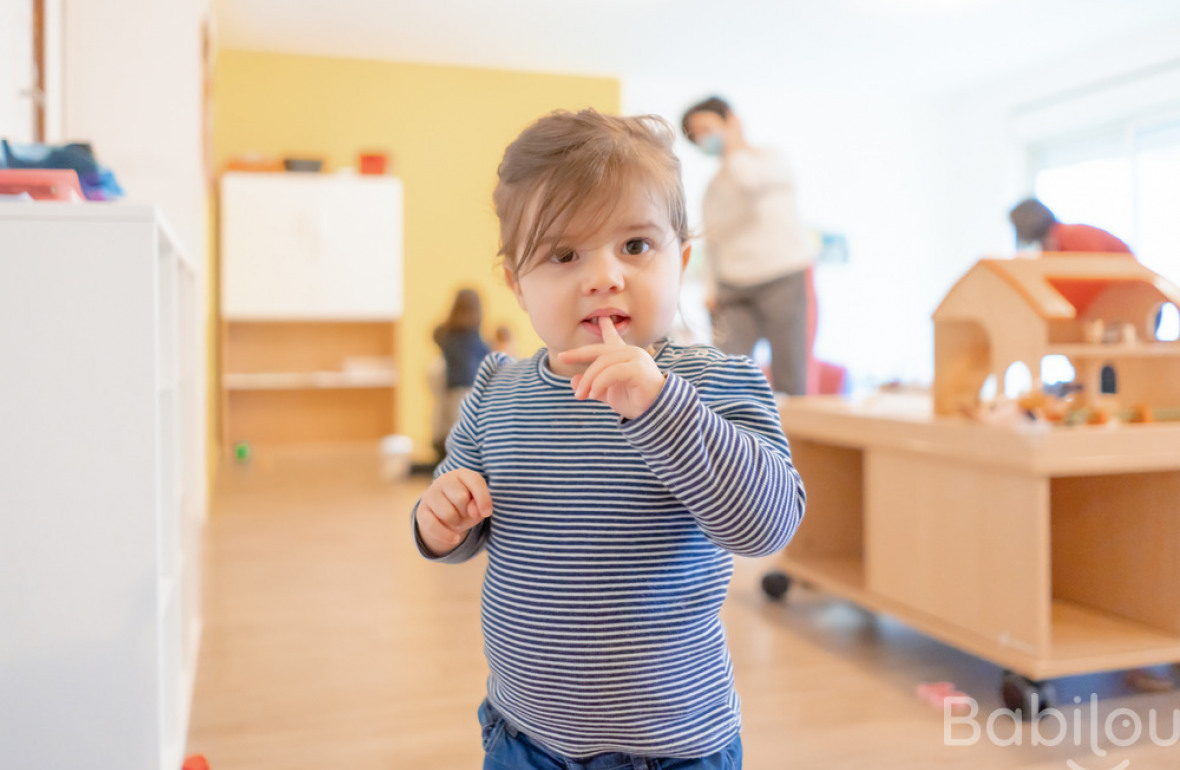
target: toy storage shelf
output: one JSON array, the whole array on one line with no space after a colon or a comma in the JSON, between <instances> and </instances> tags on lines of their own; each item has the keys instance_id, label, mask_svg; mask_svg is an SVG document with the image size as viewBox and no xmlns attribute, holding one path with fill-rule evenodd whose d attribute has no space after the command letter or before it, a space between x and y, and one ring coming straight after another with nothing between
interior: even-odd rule
<instances>
[{"instance_id":1,"label":"toy storage shelf","mask_svg":"<svg viewBox=\"0 0 1180 770\"><path fill-rule=\"evenodd\" d=\"M243 442L261 446L279 444L375 440L396 432L396 401L398 374L395 367L397 323L393 320L341 321L305 320L264 321L231 319L223 322L223 435L228 446Z\"/></svg>"},{"instance_id":2,"label":"toy storage shelf","mask_svg":"<svg viewBox=\"0 0 1180 770\"><path fill-rule=\"evenodd\" d=\"M397 431L397 323L402 311L402 186L393 177L298 174L227 173L221 183L221 346L222 442L228 448L240 443L259 445L376 440Z\"/></svg>"},{"instance_id":3,"label":"toy storage shelf","mask_svg":"<svg viewBox=\"0 0 1180 770\"><path fill-rule=\"evenodd\" d=\"M158 212L152 207L121 204L11 203L0 208L0 240L4 275L0 283L0 356L8 373L0 406L0 453L5 471L0 500L6 528L0 540L0 680L5 712L0 735L5 767L70 767L93 758L105 766L137 770L176 770L183 758L201 628L200 603L201 538L205 519L202 317L198 273Z\"/></svg>"},{"instance_id":4,"label":"toy storage shelf","mask_svg":"<svg viewBox=\"0 0 1180 770\"><path fill-rule=\"evenodd\" d=\"M783 556L785 572L876 612L889 614L927 634L1028 677L1037 679L1180 661L1180 435L1180 424L1005 428L934 416L925 397L881 396L856 404L834 397L788 398L779 403L782 421L808 492L807 517Z\"/></svg>"}]
</instances>

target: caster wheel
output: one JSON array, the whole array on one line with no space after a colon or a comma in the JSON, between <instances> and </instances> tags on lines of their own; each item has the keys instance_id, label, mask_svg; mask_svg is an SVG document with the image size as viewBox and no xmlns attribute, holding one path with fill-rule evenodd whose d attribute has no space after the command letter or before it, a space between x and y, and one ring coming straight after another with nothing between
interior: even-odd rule
<instances>
[{"instance_id":1,"label":"caster wheel","mask_svg":"<svg viewBox=\"0 0 1180 770\"><path fill-rule=\"evenodd\" d=\"M1031 721L1040 716L1040 714L1052 706L1056 694L1051 683L1032 681L1025 677L1010 671L1005 671L1001 681L1001 698L1008 709L1019 712L1023 721Z\"/></svg>"},{"instance_id":2,"label":"caster wheel","mask_svg":"<svg viewBox=\"0 0 1180 770\"><path fill-rule=\"evenodd\" d=\"M791 584L791 578L782 572L772 571L764 575L761 582L761 586L764 593L772 600L781 600L787 593Z\"/></svg>"}]
</instances>

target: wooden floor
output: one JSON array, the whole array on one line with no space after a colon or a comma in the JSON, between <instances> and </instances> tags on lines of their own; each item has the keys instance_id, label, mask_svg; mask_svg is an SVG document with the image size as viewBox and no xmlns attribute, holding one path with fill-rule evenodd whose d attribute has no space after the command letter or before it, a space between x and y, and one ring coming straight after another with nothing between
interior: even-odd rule
<instances>
[{"instance_id":1,"label":"wooden floor","mask_svg":"<svg viewBox=\"0 0 1180 770\"><path fill-rule=\"evenodd\" d=\"M250 464L221 468L212 504L205 549L205 622L187 752L205 754L213 770L359 770L479 768L482 756L475 713L486 677L477 612L483 557L459 566L432 565L416 556L407 514L426 484L422 478L396 484L381 481L375 454L365 451L287 450L281 453L258 452ZM757 585L773 559L739 559L724 615L743 704L746 770L790 768L1022 768L1090 770L1174 770L1180 766L1180 695L1128 693L1120 673L1056 681L1062 719L1038 733L1005 717L986 721L998 707L999 669L922 636L899 624L806 589L793 588L785 604L766 601ZM979 701L979 716L949 727L949 746L942 713L915 696L918 683L948 680ZM1139 741L1128 744L1136 725L1142 728ZM1091 692L1103 698L1095 709Z\"/></svg>"}]
</instances>

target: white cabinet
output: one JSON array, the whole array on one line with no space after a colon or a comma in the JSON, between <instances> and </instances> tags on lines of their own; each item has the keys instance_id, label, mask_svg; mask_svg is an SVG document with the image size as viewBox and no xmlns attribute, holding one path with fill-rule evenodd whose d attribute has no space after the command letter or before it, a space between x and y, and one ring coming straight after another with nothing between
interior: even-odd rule
<instances>
[{"instance_id":1,"label":"white cabinet","mask_svg":"<svg viewBox=\"0 0 1180 770\"><path fill-rule=\"evenodd\" d=\"M16 768L176 770L182 761L200 631L199 590L200 539L205 516L204 451L200 407L204 368L199 356L200 310L195 272L153 207L116 204L9 203L0 205L0 653L0 765Z\"/></svg>"},{"instance_id":2,"label":"white cabinet","mask_svg":"<svg viewBox=\"0 0 1180 770\"><path fill-rule=\"evenodd\" d=\"M402 189L400 181L392 177L303 174L226 173L221 186L222 312L226 320L301 319L365 320L399 318L402 310Z\"/></svg>"}]
</instances>

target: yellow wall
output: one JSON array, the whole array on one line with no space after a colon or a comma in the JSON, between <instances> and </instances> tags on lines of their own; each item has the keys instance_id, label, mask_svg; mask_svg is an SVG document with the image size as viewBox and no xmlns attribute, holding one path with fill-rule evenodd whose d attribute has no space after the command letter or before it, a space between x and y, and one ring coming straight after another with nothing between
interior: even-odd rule
<instances>
[{"instance_id":1,"label":"yellow wall","mask_svg":"<svg viewBox=\"0 0 1180 770\"><path fill-rule=\"evenodd\" d=\"M214 151L218 169L234 154L254 153L324 157L327 171L356 166L358 150L385 147L393 156L393 172L403 180L405 192L405 309L399 340L402 386L399 390L399 426L414 439L416 449L430 446L430 401L425 382L426 365L438 354L429 334L448 309L455 290L466 285L479 289L484 299L485 334L504 322L515 330L522 355L535 350L539 342L494 266L499 234L491 202L496 169L506 145L531 121L552 110L590 107L614 113L620 108L618 80L404 63L222 50L217 55L213 97ZM214 254L212 284L216 286L219 262ZM217 427L219 417L213 413L210 424Z\"/></svg>"}]
</instances>

